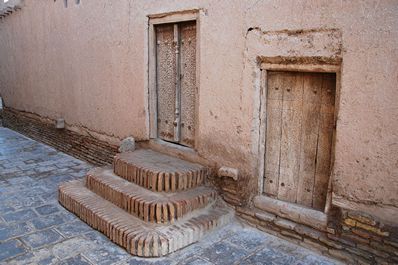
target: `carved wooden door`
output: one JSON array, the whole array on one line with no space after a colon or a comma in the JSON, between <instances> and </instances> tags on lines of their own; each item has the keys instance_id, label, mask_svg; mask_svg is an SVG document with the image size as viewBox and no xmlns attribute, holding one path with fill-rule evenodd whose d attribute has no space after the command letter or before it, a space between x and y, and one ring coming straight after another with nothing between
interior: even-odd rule
<instances>
[{"instance_id":1,"label":"carved wooden door","mask_svg":"<svg viewBox=\"0 0 398 265\"><path fill-rule=\"evenodd\" d=\"M159 25L155 27L156 35L156 59L157 111L157 123L158 137L163 140L176 143L190 147L194 147L195 127L195 116L196 86L196 22L189 22L166 24Z\"/></svg>"},{"instance_id":2,"label":"carved wooden door","mask_svg":"<svg viewBox=\"0 0 398 265\"><path fill-rule=\"evenodd\" d=\"M264 194L282 200L300 204L320 210L324 209L330 173L332 140L334 128L335 74L284 72L268 72L266 122L266 140Z\"/></svg>"}]
</instances>

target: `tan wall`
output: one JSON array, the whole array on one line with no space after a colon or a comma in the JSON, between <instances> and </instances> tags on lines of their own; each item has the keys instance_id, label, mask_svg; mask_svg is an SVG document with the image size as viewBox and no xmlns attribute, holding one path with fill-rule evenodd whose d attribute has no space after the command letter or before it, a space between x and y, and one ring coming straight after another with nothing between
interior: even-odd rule
<instances>
[{"instance_id":1,"label":"tan wall","mask_svg":"<svg viewBox=\"0 0 398 265\"><path fill-rule=\"evenodd\" d=\"M59 1L26 1L23 9L0 22L0 92L7 106L52 118L63 117L70 126L85 127L100 134L121 138L131 135L142 141L149 136L147 104L147 46L148 14L196 8L203 9L200 25L200 68L198 154L221 165L237 167L257 179L259 121L258 108L259 84L260 76L256 61L257 56L321 56L342 58L340 96L335 151L335 164L333 173L334 193L343 202L360 202L363 209L390 219L398 217L398 88L398 3L394 1L245 1L238 0L214 1L140 1L82 0L78 6L70 0L68 9ZM283 31L310 30L293 37Z\"/></svg>"}]
</instances>

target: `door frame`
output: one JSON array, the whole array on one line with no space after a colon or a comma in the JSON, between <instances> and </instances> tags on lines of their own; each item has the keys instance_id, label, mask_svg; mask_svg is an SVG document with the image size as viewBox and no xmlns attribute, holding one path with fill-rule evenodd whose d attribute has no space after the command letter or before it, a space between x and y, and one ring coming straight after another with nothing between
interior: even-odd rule
<instances>
[{"instance_id":1,"label":"door frame","mask_svg":"<svg viewBox=\"0 0 398 265\"><path fill-rule=\"evenodd\" d=\"M200 18L203 14L203 9L191 9L189 10L177 11L173 12L148 15L148 91L148 117L149 139L156 139L157 142L163 143L169 146L173 145L179 148L181 147L191 149L196 149L199 129L199 118L198 120L200 81L199 83L200 63ZM186 22L189 21L196 21L196 40L196 83L195 106L194 120L195 122L195 132L193 148L182 146L177 143L166 142L158 137L157 118L157 97L156 74L156 42L155 44L156 37L155 26L161 24Z\"/></svg>"},{"instance_id":2,"label":"door frame","mask_svg":"<svg viewBox=\"0 0 398 265\"><path fill-rule=\"evenodd\" d=\"M260 96L259 94L260 101L259 112L260 110L259 118L260 122L259 127L259 134L258 159L257 163L258 167L258 196L267 196L263 193L265 160L266 136L266 105L267 107L266 97L268 88L267 85L268 80L267 75L268 71L302 72L319 73L335 73L336 77L334 122L335 126L333 134L331 157L331 168L330 172L327 196L324 210L323 213L328 213L330 209L332 200L332 179L334 167L336 132L337 119L338 115L340 98L341 78L341 60L334 61L330 64L325 63L324 58L314 57L306 57L307 64L302 64L301 60L296 60L289 58L283 60L279 57L276 59L271 57L269 58L262 58L259 64L261 73L260 78Z\"/></svg>"}]
</instances>

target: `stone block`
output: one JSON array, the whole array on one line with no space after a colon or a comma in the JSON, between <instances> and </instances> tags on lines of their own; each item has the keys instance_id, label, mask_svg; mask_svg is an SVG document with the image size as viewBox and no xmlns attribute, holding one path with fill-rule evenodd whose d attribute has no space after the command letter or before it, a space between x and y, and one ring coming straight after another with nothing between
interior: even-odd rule
<instances>
[{"instance_id":1,"label":"stone block","mask_svg":"<svg viewBox=\"0 0 398 265\"><path fill-rule=\"evenodd\" d=\"M355 212L353 211L349 211L348 214L348 216L360 222L368 225L375 226L376 224L376 222L371 216L364 213Z\"/></svg>"},{"instance_id":2,"label":"stone block","mask_svg":"<svg viewBox=\"0 0 398 265\"><path fill-rule=\"evenodd\" d=\"M301 244L305 245L309 246L309 247L317 250L321 252L327 252L328 250L328 248L320 243L316 241L310 239L304 238L303 243Z\"/></svg>"},{"instance_id":3,"label":"stone block","mask_svg":"<svg viewBox=\"0 0 398 265\"><path fill-rule=\"evenodd\" d=\"M356 243L369 244L369 240L361 237L357 236L356 235L349 232L344 232L341 234L341 238L352 241Z\"/></svg>"},{"instance_id":4,"label":"stone block","mask_svg":"<svg viewBox=\"0 0 398 265\"><path fill-rule=\"evenodd\" d=\"M71 223L67 223L57 227L58 232L60 232L64 237L69 238L75 237L91 231L91 228L86 224L80 220L78 220Z\"/></svg>"},{"instance_id":5,"label":"stone block","mask_svg":"<svg viewBox=\"0 0 398 265\"><path fill-rule=\"evenodd\" d=\"M398 249L398 242L396 242L384 239L383 242L394 247Z\"/></svg>"},{"instance_id":6,"label":"stone block","mask_svg":"<svg viewBox=\"0 0 398 265\"><path fill-rule=\"evenodd\" d=\"M257 248L259 246L266 242L267 238L265 235L263 235L252 229L245 229L243 233L235 233L225 239L225 241L229 242L246 250L250 251Z\"/></svg>"},{"instance_id":7,"label":"stone block","mask_svg":"<svg viewBox=\"0 0 398 265\"><path fill-rule=\"evenodd\" d=\"M221 167L218 171L218 176L221 177L228 177L236 181L239 179L239 170L234 168L226 167Z\"/></svg>"},{"instance_id":8,"label":"stone block","mask_svg":"<svg viewBox=\"0 0 398 265\"><path fill-rule=\"evenodd\" d=\"M22 243L18 240L10 240L3 243L0 243L0 262L4 261L17 255L19 255L25 252L26 251Z\"/></svg>"},{"instance_id":9,"label":"stone block","mask_svg":"<svg viewBox=\"0 0 398 265\"><path fill-rule=\"evenodd\" d=\"M122 140L120 145L118 149L119 152L122 153L127 152L131 152L135 150L135 139L132 137L128 137Z\"/></svg>"},{"instance_id":10,"label":"stone block","mask_svg":"<svg viewBox=\"0 0 398 265\"><path fill-rule=\"evenodd\" d=\"M80 255L73 257L64 260L59 263L59 265L91 265L91 263L86 259Z\"/></svg>"},{"instance_id":11,"label":"stone block","mask_svg":"<svg viewBox=\"0 0 398 265\"><path fill-rule=\"evenodd\" d=\"M322 235L322 233L312 228L302 225L296 225L294 229L296 232L307 237L309 237L313 239L318 240Z\"/></svg>"},{"instance_id":12,"label":"stone block","mask_svg":"<svg viewBox=\"0 0 398 265\"><path fill-rule=\"evenodd\" d=\"M61 241L63 239L61 235L58 233L52 230L42 230L44 231L40 231L24 236L21 238L23 242L32 248L38 248L51 244Z\"/></svg>"},{"instance_id":13,"label":"stone block","mask_svg":"<svg viewBox=\"0 0 398 265\"><path fill-rule=\"evenodd\" d=\"M254 217L255 216L255 212L247 208L245 208L237 206L235 209L237 213L239 213Z\"/></svg>"},{"instance_id":14,"label":"stone block","mask_svg":"<svg viewBox=\"0 0 398 265\"><path fill-rule=\"evenodd\" d=\"M58 206L56 205L45 205L35 208L36 212L37 212L41 215L47 215L58 212L59 210Z\"/></svg>"},{"instance_id":15,"label":"stone block","mask_svg":"<svg viewBox=\"0 0 398 265\"><path fill-rule=\"evenodd\" d=\"M352 233L353 233L357 235L366 239L369 239L373 236L366 231L361 229L353 228L351 229Z\"/></svg>"},{"instance_id":16,"label":"stone block","mask_svg":"<svg viewBox=\"0 0 398 265\"><path fill-rule=\"evenodd\" d=\"M380 242L376 242L372 241L370 244L370 246L378 250L383 251L392 255L394 255L398 257L398 248L396 248L390 245Z\"/></svg>"},{"instance_id":17,"label":"stone block","mask_svg":"<svg viewBox=\"0 0 398 265\"><path fill-rule=\"evenodd\" d=\"M355 227L357 222L356 221L356 220L350 218L346 218L345 220L344 218L344 224L349 225L347 226Z\"/></svg>"},{"instance_id":18,"label":"stone block","mask_svg":"<svg viewBox=\"0 0 398 265\"><path fill-rule=\"evenodd\" d=\"M327 234L327 237L333 240L341 243L348 246L352 247L356 247L356 243L353 241L349 239L345 239L338 236L337 235Z\"/></svg>"},{"instance_id":19,"label":"stone block","mask_svg":"<svg viewBox=\"0 0 398 265\"><path fill-rule=\"evenodd\" d=\"M31 219L32 219L38 216L37 215L33 210L29 209L24 209L26 210L22 210L14 212L9 213L4 215L3 218L8 222L12 222Z\"/></svg>"},{"instance_id":20,"label":"stone block","mask_svg":"<svg viewBox=\"0 0 398 265\"><path fill-rule=\"evenodd\" d=\"M302 236L299 235L299 234L285 230L281 230L281 232L280 233L285 236L293 238L298 240L302 240L303 239Z\"/></svg>"},{"instance_id":21,"label":"stone block","mask_svg":"<svg viewBox=\"0 0 398 265\"><path fill-rule=\"evenodd\" d=\"M234 264L242 258L248 254L248 252L224 241L221 241L208 248L205 249L198 253L198 256L203 257L205 257L210 260L215 264Z\"/></svg>"},{"instance_id":22,"label":"stone block","mask_svg":"<svg viewBox=\"0 0 398 265\"><path fill-rule=\"evenodd\" d=\"M362 222L356 222L356 227L358 227L365 230L372 232L376 234L384 237L388 237L389 236L389 232L385 231L382 231L380 228L376 227L361 223Z\"/></svg>"},{"instance_id":23,"label":"stone block","mask_svg":"<svg viewBox=\"0 0 398 265\"><path fill-rule=\"evenodd\" d=\"M321 236L320 238L319 236L319 241L332 248L339 249L343 249L344 247L342 245L335 241L333 241L329 239L325 236Z\"/></svg>"},{"instance_id":24,"label":"stone block","mask_svg":"<svg viewBox=\"0 0 398 265\"><path fill-rule=\"evenodd\" d=\"M276 225L286 229L293 230L294 230L297 224L288 220L280 218L278 218L274 221L274 225L275 223Z\"/></svg>"},{"instance_id":25,"label":"stone block","mask_svg":"<svg viewBox=\"0 0 398 265\"><path fill-rule=\"evenodd\" d=\"M277 216L273 214L265 212L260 212L262 213L257 212L256 214L255 212L255 216L262 221L269 222L274 222L276 220Z\"/></svg>"},{"instance_id":26,"label":"stone block","mask_svg":"<svg viewBox=\"0 0 398 265\"><path fill-rule=\"evenodd\" d=\"M32 228L25 222L21 222L23 223L13 223L9 224L5 223L0 223L0 241L5 241L11 238L21 236L30 232L32 232Z\"/></svg>"},{"instance_id":27,"label":"stone block","mask_svg":"<svg viewBox=\"0 0 398 265\"><path fill-rule=\"evenodd\" d=\"M335 234L336 232L335 228L329 227L328 228L327 226L326 231L331 234Z\"/></svg>"},{"instance_id":28,"label":"stone block","mask_svg":"<svg viewBox=\"0 0 398 265\"><path fill-rule=\"evenodd\" d=\"M333 249L328 249L328 253L332 256L344 261L348 263L346 264L357 264L357 260L351 254L346 251Z\"/></svg>"},{"instance_id":29,"label":"stone block","mask_svg":"<svg viewBox=\"0 0 398 265\"><path fill-rule=\"evenodd\" d=\"M292 220L298 223L307 225L320 230L325 230L327 225L327 217L325 213L305 207L301 206L297 204L286 202L272 198L267 196L262 195L255 197L253 202L255 207L264 211L269 212L286 219Z\"/></svg>"},{"instance_id":30,"label":"stone block","mask_svg":"<svg viewBox=\"0 0 398 265\"><path fill-rule=\"evenodd\" d=\"M368 253L371 253L375 255L380 257L385 258L389 257L389 255L385 252L379 249L377 249L371 246L363 244L357 244L357 247L362 250L363 250Z\"/></svg>"}]
</instances>

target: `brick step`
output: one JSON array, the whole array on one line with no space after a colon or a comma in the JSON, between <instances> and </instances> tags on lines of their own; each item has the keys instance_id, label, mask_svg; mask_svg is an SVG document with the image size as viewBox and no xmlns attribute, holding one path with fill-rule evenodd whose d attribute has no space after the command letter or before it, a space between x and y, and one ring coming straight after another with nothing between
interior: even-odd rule
<instances>
[{"instance_id":1,"label":"brick step","mask_svg":"<svg viewBox=\"0 0 398 265\"><path fill-rule=\"evenodd\" d=\"M144 221L155 223L165 223L169 222L173 223L175 220L179 219L197 209L203 208L214 202L217 196L217 192L211 188L202 186L189 190L183 191L176 193L165 193L153 192L135 184L127 181L113 173L112 168L96 168L88 172L86 179L86 186L92 191L107 200Z\"/></svg>"},{"instance_id":2,"label":"brick step","mask_svg":"<svg viewBox=\"0 0 398 265\"><path fill-rule=\"evenodd\" d=\"M207 209L198 210L196 216L192 216L178 221L173 224L155 224L145 222L135 217L94 193L85 187L84 182L80 180L64 183L59 188L59 200L62 205L70 211L74 213L91 226L96 229L102 232L114 242L126 249L131 254L144 257L157 257L166 255L191 244L197 241L207 232L215 228L223 225L229 222L233 216L233 210L229 208L219 199L211 208Z\"/></svg>"},{"instance_id":3,"label":"brick step","mask_svg":"<svg viewBox=\"0 0 398 265\"><path fill-rule=\"evenodd\" d=\"M174 192L194 188L203 184L205 180L210 174L210 169L204 166L186 161L147 149L140 149L132 152L117 154L114 159L114 172L119 176L129 181L153 191L163 192Z\"/></svg>"}]
</instances>

